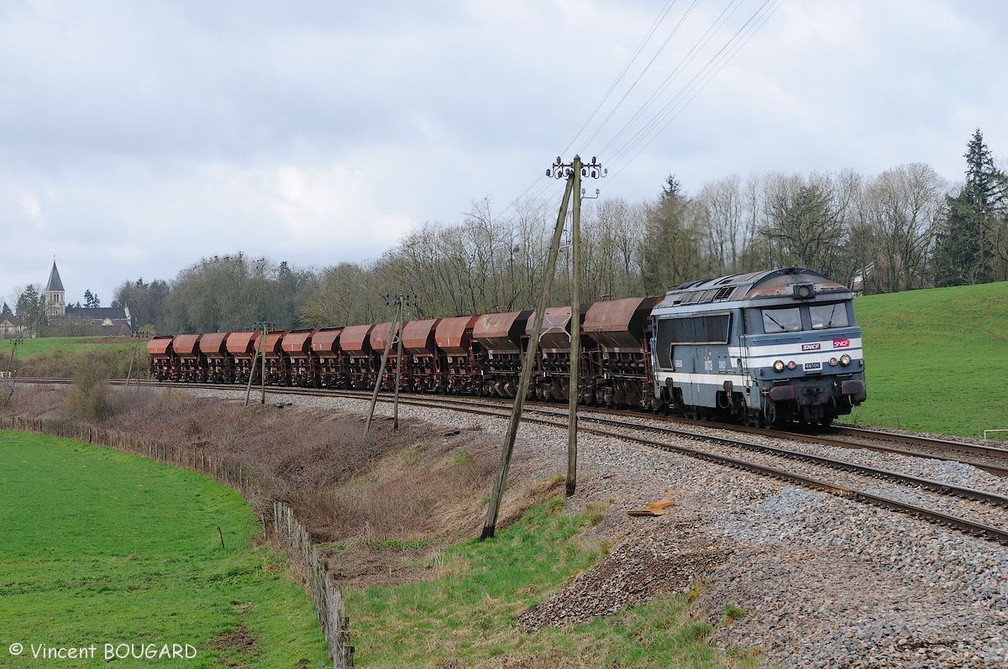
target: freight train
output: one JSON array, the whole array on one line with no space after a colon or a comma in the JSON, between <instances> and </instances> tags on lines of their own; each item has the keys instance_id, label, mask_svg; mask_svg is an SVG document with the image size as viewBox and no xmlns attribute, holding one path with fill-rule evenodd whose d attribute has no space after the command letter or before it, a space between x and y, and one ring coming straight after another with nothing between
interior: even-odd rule
<instances>
[{"instance_id":1,"label":"freight train","mask_svg":"<svg viewBox=\"0 0 1008 669\"><path fill-rule=\"evenodd\" d=\"M771 426L787 420L826 425L866 400L861 331L857 325L849 289L810 269L787 268L686 283L660 296L594 302L581 308L578 401L584 404L679 412L689 417L727 416L746 423ZM533 310L406 321L401 328L402 366L393 347L383 368L381 362L387 340L395 335L392 323L268 332L265 337L254 331L158 336L147 342L151 377L163 381L203 383L262 383L272 385L343 389L393 389L399 366L401 391L514 397L518 388L522 358L532 338ZM544 314L528 399L567 402L569 397L571 307L553 307Z\"/></svg>"}]
</instances>

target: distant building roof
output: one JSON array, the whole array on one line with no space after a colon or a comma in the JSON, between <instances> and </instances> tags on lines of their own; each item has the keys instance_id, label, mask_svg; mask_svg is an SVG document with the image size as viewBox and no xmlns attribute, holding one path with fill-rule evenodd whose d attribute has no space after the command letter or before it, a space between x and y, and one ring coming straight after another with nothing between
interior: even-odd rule
<instances>
[{"instance_id":1,"label":"distant building roof","mask_svg":"<svg viewBox=\"0 0 1008 669\"><path fill-rule=\"evenodd\" d=\"M64 288L54 259L54 261L46 289L46 291L64 291Z\"/></svg>"},{"instance_id":2,"label":"distant building roof","mask_svg":"<svg viewBox=\"0 0 1008 669\"><path fill-rule=\"evenodd\" d=\"M65 311L67 317L72 318L95 320L128 320L128 316L124 307L99 307L95 308L81 307L67 307Z\"/></svg>"}]
</instances>

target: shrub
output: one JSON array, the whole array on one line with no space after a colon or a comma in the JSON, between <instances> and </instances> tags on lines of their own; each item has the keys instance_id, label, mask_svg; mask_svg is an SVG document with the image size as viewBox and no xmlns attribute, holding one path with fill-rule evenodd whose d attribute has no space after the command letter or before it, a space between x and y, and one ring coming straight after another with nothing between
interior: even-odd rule
<instances>
[{"instance_id":1,"label":"shrub","mask_svg":"<svg viewBox=\"0 0 1008 669\"><path fill-rule=\"evenodd\" d=\"M111 416L113 412L110 400L110 387L108 382L111 375L108 366L102 360L89 356L82 360L73 373L73 379L67 394L67 405L72 414L79 419L88 420L103 420Z\"/></svg>"}]
</instances>

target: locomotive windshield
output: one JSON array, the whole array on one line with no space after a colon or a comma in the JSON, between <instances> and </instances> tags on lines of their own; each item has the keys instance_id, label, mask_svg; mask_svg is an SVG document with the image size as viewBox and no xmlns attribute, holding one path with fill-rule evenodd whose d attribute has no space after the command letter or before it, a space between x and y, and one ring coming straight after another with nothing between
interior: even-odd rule
<instances>
[{"instance_id":1,"label":"locomotive windshield","mask_svg":"<svg viewBox=\"0 0 1008 669\"><path fill-rule=\"evenodd\" d=\"M762 314L764 333L769 334L784 332L796 332L802 330L802 326L800 310L797 306L789 308L763 309Z\"/></svg>"},{"instance_id":2,"label":"locomotive windshield","mask_svg":"<svg viewBox=\"0 0 1008 669\"><path fill-rule=\"evenodd\" d=\"M849 326L845 302L832 304L809 306L812 329L825 329L843 327Z\"/></svg>"},{"instance_id":3,"label":"locomotive windshield","mask_svg":"<svg viewBox=\"0 0 1008 669\"><path fill-rule=\"evenodd\" d=\"M810 305L797 307L767 308L759 311L762 319L763 333L768 334L798 332L809 329L814 330L850 327L852 323L846 302Z\"/></svg>"}]
</instances>

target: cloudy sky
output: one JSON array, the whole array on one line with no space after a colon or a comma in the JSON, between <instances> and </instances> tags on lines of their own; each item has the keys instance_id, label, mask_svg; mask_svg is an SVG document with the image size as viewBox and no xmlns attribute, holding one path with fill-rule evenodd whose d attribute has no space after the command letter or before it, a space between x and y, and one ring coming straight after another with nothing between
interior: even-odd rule
<instances>
[{"instance_id":1,"label":"cloudy sky","mask_svg":"<svg viewBox=\"0 0 1008 669\"><path fill-rule=\"evenodd\" d=\"M559 200L561 185L544 176L553 158L597 155L610 174L595 184L605 197L654 198L668 173L676 173L688 193L729 174L855 170L868 176L906 162L926 162L952 181L962 177L966 142L978 126L998 159L1008 156L1008 4L998 0L429 0L351 1L171 0L0 0L0 301L28 283L45 283L55 255L70 302L90 288L108 305L115 287L127 279L170 279L203 256L240 251L308 268L377 258L404 233L427 222L459 222L475 201L488 203L494 215L507 215L517 197Z\"/></svg>"}]
</instances>

